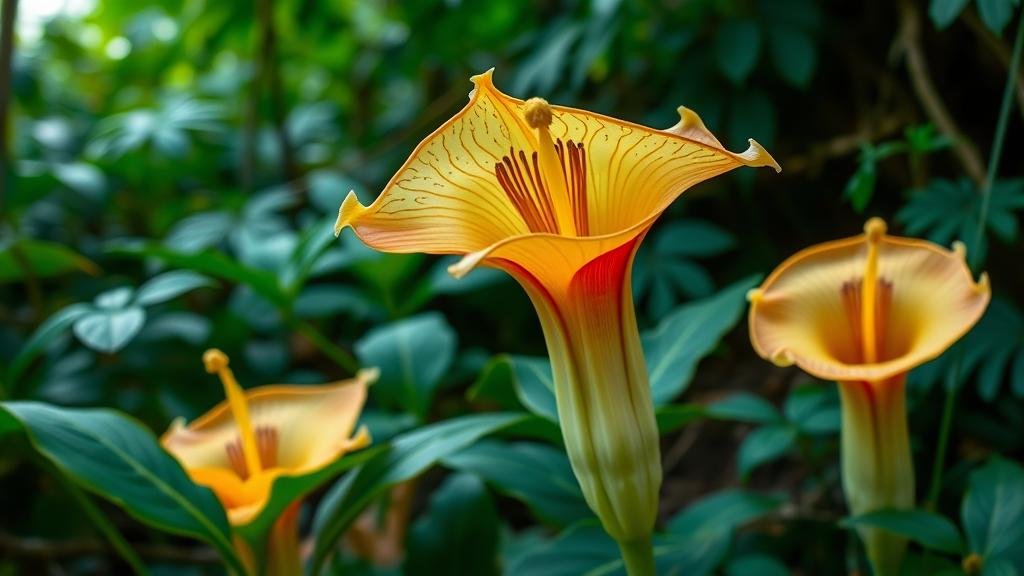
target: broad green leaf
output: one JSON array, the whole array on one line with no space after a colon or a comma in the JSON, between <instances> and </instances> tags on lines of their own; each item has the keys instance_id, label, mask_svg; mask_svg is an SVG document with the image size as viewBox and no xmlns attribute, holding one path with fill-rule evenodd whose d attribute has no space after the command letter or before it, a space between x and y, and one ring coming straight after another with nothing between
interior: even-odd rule
<instances>
[{"instance_id":1,"label":"broad green leaf","mask_svg":"<svg viewBox=\"0 0 1024 576\"><path fill-rule=\"evenodd\" d=\"M715 36L714 43L714 49L717 63L720 70L728 79L737 84L742 84L758 62L761 46L761 31L756 21L730 19L721 24Z\"/></svg>"},{"instance_id":2,"label":"broad green leaf","mask_svg":"<svg viewBox=\"0 0 1024 576\"><path fill-rule=\"evenodd\" d=\"M342 316L358 320L373 319L385 316L385 312L361 291L351 286L342 284L324 284L319 283L305 287L299 294L294 303L294 313L301 318L321 318L331 316Z\"/></svg>"},{"instance_id":3,"label":"broad green leaf","mask_svg":"<svg viewBox=\"0 0 1024 576\"><path fill-rule=\"evenodd\" d=\"M759 427L753 430L745 437L738 454L738 467L741 477L746 477L757 466L775 459L788 452L793 446L797 436L796 428L788 424L776 424Z\"/></svg>"},{"instance_id":4,"label":"broad green leaf","mask_svg":"<svg viewBox=\"0 0 1024 576\"><path fill-rule=\"evenodd\" d=\"M655 329L642 335L642 342L652 389L652 397L656 406L665 404L677 397L685 390L693 376L697 363L714 349L722 337L736 324L746 307L745 295L759 280L760 276L753 276L737 282L721 290L713 296L681 306L660 322Z\"/></svg>"},{"instance_id":5,"label":"broad green leaf","mask_svg":"<svg viewBox=\"0 0 1024 576\"><path fill-rule=\"evenodd\" d=\"M598 525L588 523L570 528L557 537L516 558L515 563L506 567L505 574L509 576L518 575L543 576L574 576L604 574L613 574L617 568L621 572L621 561L617 545ZM607 572L601 569L611 567Z\"/></svg>"},{"instance_id":6,"label":"broad green leaf","mask_svg":"<svg viewBox=\"0 0 1024 576\"><path fill-rule=\"evenodd\" d=\"M279 306L287 306L289 302L279 285L275 275L267 271L245 266L219 252L211 250L200 252L181 252L155 244L144 244L140 245L120 245L112 247L108 250L111 254L139 258L154 258L170 266L187 269L232 282L245 285L268 300Z\"/></svg>"},{"instance_id":7,"label":"broad green leaf","mask_svg":"<svg viewBox=\"0 0 1024 576\"><path fill-rule=\"evenodd\" d=\"M781 77L793 86L800 88L806 88L814 72L817 61L817 50L810 35L801 30L787 26L773 29L769 32L769 41L773 62Z\"/></svg>"},{"instance_id":8,"label":"broad green leaf","mask_svg":"<svg viewBox=\"0 0 1024 576\"><path fill-rule=\"evenodd\" d=\"M818 434L835 433L840 429L841 419L838 391L834 384L804 384L793 389L787 397L785 402L784 409L785 418L802 432L808 434Z\"/></svg>"},{"instance_id":9,"label":"broad green leaf","mask_svg":"<svg viewBox=\"0 0 1024 576\"><path fill-rule=\"evenodd\" d=\"M970 475L968 489L962 504L961 518L965 531L969 552L980 555L986 564L1002 559L1024 570L1024 469L1018 463L996 457Z\"/></svg>"},{"instance_id":10,"label":"broad green leaf","mask_svg":"<svg viewBox=\"0 0 1024 576\"><path fill-rule=\"evenodd\" d=\"M176 460L163 451L151 433L136 422L116 412L100 409L64 409L36 402L11 402L0 404L3 409L21 422L36 450L78 485L116 504L138 520L165 531L202 540L214 546L228 563L241 573L245 573L232 547L229 525L223 509L211 490L193 484Z\"/></svg>"},{"instance_id":11,"label":"broad green leaf","mask_svg":"<svg viewBox=\"0 0 1024 576\"><path fill-rule=\"evenodd\" d=\"M226 238L237 220L231 213L217 211L219 212L205 212L193 215L178 221L164 239L164 243L169 250L185 253L192 253L216 246Z\"/></svg>"},{"instance_id":12,"label":"broad green leaf","mask_svg":"<svg viewBox=\"0 0 1024 576\"><path fill-rule=\"evenodd\" d=\"M706 414L713 418L751 423L766 424L781 422L782 418L778 411L773 405L762 398L746 392L739 392L706 406Z\"/></svg>"},{"instance_id":13,"label":"broad green leaf","mask_svg":"<svg viewBox=\"0 0 1024 576\"><path fill-rule=\"evenodd\" d=\"M470 399L486 397L498 400L502 407L507 409L523 407L531 412L554 422L558 422L553 379L549 362L546 358L508 355L500 355L491 359L482 371L480 376L470 392ZM514 393L515 397L509 397Z\"/></svg>"},{"instance_id":14,"label":"broad green leaf","mask_svg":"<svg viewBox=\"0 0 1024 576\"><path fill-rule=\"evenodd\" d=\"M970 0L931 0L929 8L929 16L937 28L941 30L946 28L954 22L964 9Z\"/></svg>"},{"instance_id":15,"label":"broad green leaf","mask_svg":"<svg viewBox=\"0 0 1024 576\"><path fill-rule=\"evenodd\" d=\"M50 278L73 272L82 272L92 275L99 274L98 265L64 245L52 242L23 238L0 244L0 283L19 281L27 277L32 277L37 279Z\"/></svg>"},{"instance_id":16,"label":"broad green leaf","mask_svg":"<svg viewBox=\"0 0 1024 576\"><path fill-rule=\"evenodd\" d=\"M391 486L414 478L444 458L466 448L485 436L523 423L531 417L524 414L510 413L495 413L465 416L422 427L396 437L388 450L374 457L368 462L347 475L329 490L317 510L313 524L315 547L310 566L314 574L318 574L341 536L366 506Z\"/></svg>"},{"instance_id":17,"label":"broad green leaf","mask_svg":"<svg viewBox=\"0 0 1024 576\"><path fill-rule=\"evenodd\" d=\"M564 451L547 445L530 443L507 443L495 440L485 440L445 458L441 464L454 469L478 475L501 492L509 495L527 504L536 515L558 525L565 526L594 517L584 499Z\"/></svg>"},{"instance_id":18,"label":"broad green leaf","mask_svg":"<svg viewBox=\"0 0 1024 576\"><path fill-rule=\"evenodd\" d=\"M49 345L62 335L79 319L92 311L92 307L85 304L74 304L64 308L51 316L37 328L12 361L8 373L8 380L13 383L17 382L33 359Z\"/></svg>"},{"instance_id":19,"label":"broad green leaf","mask_svg":"<svg viewBox=\"0 0 1024 576\"><path fill-rule=\"evenodd\" d=\"M297 245L288 260L281 274L281 284L294 296L304 285L316 266L317 262L335 240L333 233L334 217L330 217L316 222L302 233Z\"/></svg>"},{"instance_id":20,"label":"broad green leaf","mask_svg":"<svg viewBox=\"0 0 1024 576\"><path fill-rule=\"evenodd\" d=\"M982 20L988 28L999 36L1012 17L1014 12L1014 7L1019 4L1019 0L976 0L978 11Z\"/></svg>"},{"instance_id":21,"label":"broad green leaf","mask_svg":"<svg viewBox=\"0 0 1024 576\"><path fill-rule=\"evenodd\" d=\"M207 277L197 273L185 270L180 270L163 273L151 279L138 288L135 294L135 302L140 306L145 307L165 302L200 287L212 287L216 284Z\"/></svg>"},{"instance_id":22,"label":"broad green leaf","mask_svg":"<svg viewBox=\"0 0 1024 576\"><path fill-rule=\"evenodd\" d=\"M677 534L706 533L727 533L740 526L774 511L786 500L780 496L743 490L726 489L712 494L695 502L670 520L667 527L669 532Z\"/></svg>"},{"instance_id":23,"label":"broad green leaf","mask_svg":"<svg viewBox=\"0 0 1024 576\"><path fill-rule=\"evenodd\" d=\"M440 313L433 312L422 314L373 329L355 344L354 349L362 365L378 367L381 371L380 378L373 388L377 400L388 406L401 407L424 419L429 411L435 392L442 382L453 361L457 343L455 332Z\"/></svg>"},{"instance_id":24,"label":"broad green leaf","mask_svg":"<svg viewBox=\"0 0 1024 576\"><path fill-rule=\"evenodd\" d=\"M763 554L748 554L736 558L730 561L726 566L724 571L726 576L789 576L790 572L788 568L778 560L770 556Z\"/></svg>"},{"instance_id":25,"label":"broad green leaf","mask_svg":"<svg viewBox=\"0 0 1024 576\"><path fill-rule=\"evenodd\" d=\"M449 477L433 494L424 514L409 527L403 573L412 576L430 576L438 574L461 574L485 576L498 574L498 557L499 529L498 514L492 499L480 479L471 474L456 474Z\"/></svg>"},{"instance_id":26,"label":"broad green leaf","mask_svg":"<svg viewBox=\"0 0 1024 576\"><path fill-rule=\"evenodd\" d=\"M943 516L923 510L907 510L885 509L847 518L841 521L841 525L848 528L867 527L879 528L909 538L927 549L959 555L963 549L963 543L955 525Z\"/></svg>"},{"instance_id":27,"label":"broad green leaf","mask_svg":"<svg viewBox=\"0 0 1024 576\"><path fill-rule=\"evenodd\" d=\"M130 306L125 308L97 308L90 310L75 321L73 327L74 334L87 346L100 352L111 353L117 352L131 341L143 327L146 316L145 312L140 306Z\"/></svg>"},{"instance_id":28,"label":"broad green leaf","mask_svg":"<svg viewBox=\"0 0 1024 576\"><path fill-rule=\"evenodd\" d=\"M320 470L299 476L281 476L274 481L268 502L259 515L246 524L235 528L236 532L254 543L262 542L272 527L274 522L289 506L331 479L346 471L363 464L386 450L386 446L375 446L343 456Z\"/></svg>"},{"instance_id":29,"label":"broad green leaf","mask_svg":"<svg viewBox=\"0 0 1024 576\"><path fill-rule=\"evenodd\" d=\"M660 228L654 238L655 250L660 254L689 257L693 258L717 256L733 248L736 243L735 238L729 233L711 222L704 220L684 218L672 221Z\"/></svg>"}]
</instances>

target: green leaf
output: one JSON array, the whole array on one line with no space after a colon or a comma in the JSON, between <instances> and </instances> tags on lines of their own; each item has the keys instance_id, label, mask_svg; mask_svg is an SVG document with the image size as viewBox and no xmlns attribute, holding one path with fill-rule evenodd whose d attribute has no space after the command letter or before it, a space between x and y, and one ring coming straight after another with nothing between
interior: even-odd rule
<instances>
[{"instance_id":1,"label":"green leaf","mask_svg":"<svg viewBox=\"0 0 1024 576\"><path fill-rule=\"evenodd\" d=\"M531 548L513 559L506 568L506 574L523 574L531 576L603 576L607 575L626 576L616 543L597 524L585 522L569 528L556 538ZM708 538L704 535L667 534L654 536L654 551L657 574L668 576L704 576L711 573L728 551L728 536Z\"/></svg>"},{"instance_id":2,"label":"green leaf","mask_svg":"<svg viewBox=\"0 0 1024 576\"><path fill-rule=\"evenodd\" d=\"M116 412L99 409L63 409L36 402L11 402L0 404L3 409L21 422L36 450L78 485L112 502L140 521L164 531L199 539L214 546L231 566L240 573L246 573L232 547L229 525L223 509L211 490L193 484L176 460L162 450L153 435L136 422Z\"/></svg>"},{"instance_id":3,"label":"green leaf","mask_svg":"<svg viewBox=\"0 0 1024 576\"><path fill-rule=\"evenodd\" d=\"M951 25L962 12L970 0L931 0L929 8L929 16L938 29L944 29Z\"/></svg>"},{"instance_id":4,"label":"green leaf","mask_svg":"<svg viewBox=\"0 0 1024 576\"><path fill-rule=\"evenodd\" d=\"M491 359L481 372L480 376L468 394L471 399L487 397L498 400L501 406L507 409L523 407L535 414L554 422L558 422L553 379L549 362L547 358L509 355L499 355Z\"/></svg>"},{"instance_id":5,"label":"green leaf","mask_svg":"<svg viewBox=\"0 0 1024 576\"><path fill-rule=\"evenodd\" d=\"M714 50L719 69L731 81L736 84L742 84L758 62L761 45L761 32L757 23L751 20L729 20L722 23L718 30L714 40Z\"/></svg>"},{"instance_id":6,"label":"green leaf","mask_svg":"<svg viewBox=\"0 0 1024 576\"><path fill-rule=\"evenodd\" d=\"M411 576L430 576L438 574L498 575L499 518L494 503L482 482L475 475L457 474L450 477L432 494L426 513L410 526L403 572Z\"/></svg>"},{"instance_id":7,"label":"green leaf","mask_svg":"<svg viewBox=\"0 0 1024 576\"><path fill-rule=\"evenodd\" d=\"M694 258L718 256L733 248L736 243L735 238L725 230L709 221L683 218L671 222L661 227L654 239L656 251L661 254Z\"/></svg>"},{"instance_id":8,"label":"green leaf","mask_svg":"<svg viewBox=\"0 0 1024 576\"><path fill-rule=\"evenodd\" d=\"M8 380L13 383L17 382L31 362L44 349L62 335L79 319L92 311L92 307L85 304L74 304L60 310L51 316L37 328L12 361L8 373Z\"/></svg>"},{"instance_id":9,"label":"green leaf","mask_svg":"<svg viewBox=\"0 0 1024 576\"><path fill-rule=\"evenodd\" d=\"M461 471L478 475L501 492L522 501L529 506L535 515L557 525L566 526L582 520L594 518L583 497L564 450L541 444L529 443L507 443L494 440L485 440L445 458L442 463L446 466Z\"/></svg>"},{"instance_id":10,"label":"green leaf","mask_svg":"<svg viewBox=\"0 0 1024 576\"><path fill-rule=\"evenodd\" d=\"M810 35L803 31L792 27L780 27L770 31L769 35L770 47L773 61L782 78L795 87L804 88L808 85L816 67L817 53L814 43Z\"/></svg>"},{"instance_id":11,"label":"green leaf","mask_svg":"<svg viewBox=\"0 0 1024 576\"><path fill-rule=\"evenodd\" d=\"M1019 2L1019 0L977 0L977 6L981 19L989 29L993 31L997 35L1001 34L1003 30L1013 16L1014 8Z\"/></svg>"},{"instance_id":12,"label":"green leaf","mask_svg":"<svg viewBox=\"0 0 1024 576\"><path fill-rule=\"evenodd\" d=\"M753 575L762 576L790 576L790 571L786 566L774 558L770 556L762 554L747 554L731 560L726 566L725 571L725 576L749 576Z\"/></svg>"},{"instance_id":13,"label":"green leaf","mask_svg":"<svg viewBox=\"0 0 1024 576\"><path fill-rule=\"evenodd\" d=\"M402 407L424 420L430 408L434 394L452 364L457 345L455 332L440 313L429 312L373 329L355 344L354 351L363 365L380 367L380 378L374 387L375 398L387 406Z\"/></svg>"},{"instance_id":14,"label":"green leaf","mask_svg":"<svg viewBox=\"0 0 1024 576\"><path fill-rule=\"evenodd\" d=\"M841 525L848 528L870 527L877 528L911 539L927 549L959 555L963 549L963 543L955 525L943 516L923 510L907 510L885 509L847 518L841 521Z\"/></svg>"},{"instance_id":15,"label":"green leaf","mask_svg":"<svg viewBox=\"0 0 1024 576\"><path fill-rule=\"evenodd\" d=\"M750 491L726 489L702 498L668 521L668 531L677 534L717 534L728 533L740 526L763 516L775 510L785 501L784 497Z\"/></svg>"},{"instance_id":16,"label":"green leaf","mask_svg":"<svg viewBox=\"0 0 1024 576\"><path fill-rule=\"evenodd\" d=\"M346 471L361 465L387 450L386 446L379 445L345 455L319 470L299 476L280 476L273 483L268 501L259 514L248 523L235 528L236 532L251 542L256 543L262 542L277 519L288 506L299 500L329 480Z\"/></svg>"},{"instance_id":17,"label":"green leaf","mask_svg":"<svg viewBox=\"0 0 1024 576\"><path fill-rule=\"evenodd\" d=\"M746 477L757 466L775 459L788 452L793 446L797 436L795 428L788 424L778 424L756 428L747 435L740 447L738 457L738 466L741 477Z\"/></svg>"},{"instance_id":18,"label":"green leaf","mask_svg":"<svg viewBox=\"0 0 1024 576\"><path fill-rule=\"evenodd\" d=\"M19 281L27 277L32 277L37 279L50 278L73 272L82 272L93 275L99 274L99 267L94 263L66 246L52 242L23 238L0 244L0 283Z\"/></svg>"},{"instance_id":19,"label":"green leaf","mask_svg":"<svg viewBox=\"0 0 1024 576\"><path fill-rule=\"evenodd\" d=\"M808 434L825 434L839 432L841 420L838 392L835 385L829 383L824 385L816 384L805 384L794 388L786 398L784 409L785 418L802 432Z\"/></svg>"},{"instance_id":20,"label":"green leaf","mask_svg":"<svg viewBox=\"0 0 1024 576\"><path fill-rule=\"evenodd\" d=\"M422 427L397 437L388 451L376 456L364 465L347 475L329 490L317 510L313 524L315 547L311 563L313 574L318 574L343 533L367 505L391 486L416 477L442 459L471 445L485 436L527 421L530 417L523 414L509 413L496 413L465 416Z\"/></svg>"},{"instance_id":21,"label":"green leaf","mask_svg":"<svg viewBox=\"0 0 1024 576\"><path fill-rule=\"evenodd\" d=\"M706 411L707 415L713 418L751 423L768 424L781 422L782 418L778 411L773 405L762 398L746 392L738 392L707 406Z\"/></svg>"},{"instance_id":22,"label":"green leaf","mask_svg":"<svg viewBox=\"0 0 1024 576\"><path fill-rule=\"evenodd\" d=\"M208 277L189 271L182 270L163 273L151 279L138 288L135 294L135 302L140 306L150 306L168 301L192 290L203 287L212 287L216 284Z\"/></svg>"},{"instance_id":23,"label":"green leaf","mask_svg":"<svg viewBox=\"0 0 1024 576\"><path fill-rule=\"evenodd\" d=\"M107 353L115 353L126 345L137 335L144 325L146 317L145 311L140 306L131 306L126 308L94 308L83 315L74 322L73 331L82 343L95 350Z\"/></svg>"},{"instance_id":24,"label":"green leaf","mask_svg":"<svg viewBox=\"0 0 1024 576\"><path fill-rule=\"evenodd\" d=\"M137 258L154 258L170 266L192 270L228 281L248 286L254 291L268 300L282 307L288 306L289 300L279 286L275 275L267 271L245 266L219 252L211 250L190 253L178 251L156 244L127 245L121 244L108 249L109 254Z\"/></svg>"},{"instance_id":25,"label":"green leaf","mask_svg":"<svg viewBox=\"0 0 1024 576\"><path fill-rule=\"evenodd\" d=\"M656 328L641 337L650 378L653 399L656 406L666 404L678 396L685 390L693 376L697 363L714 349L722 337L736 324L746 307L745 293L760 280L760 276L751 276L727 287L710 297L681 306L660 322Z\"/></svg>"},{"instance_id":26,"label":"green leaf","mask_svg":"<svg viewBox=\"0 0 1024 576\"><path fill-rule=\"evenodd\" d=\"M966 535L969 552L980 555L986 565L997 560L1004 560L1024 570L1024 469L1019 464L995 456L970 475L968 489L962 504L961 517Z\"/></svg>"},{"instance_id":27,"label":"green leaf","mask_svg":"<svg viewBox=\"0 0 1024 576\"><path fill-rule=\"evenodd\" d=\"M858 169L847 183L843 196L848 199L856 212L862 213L869 203L874 194L876 181L876 152L870 144L863 144L859 158Z\"/></svg>"}]
</instances>

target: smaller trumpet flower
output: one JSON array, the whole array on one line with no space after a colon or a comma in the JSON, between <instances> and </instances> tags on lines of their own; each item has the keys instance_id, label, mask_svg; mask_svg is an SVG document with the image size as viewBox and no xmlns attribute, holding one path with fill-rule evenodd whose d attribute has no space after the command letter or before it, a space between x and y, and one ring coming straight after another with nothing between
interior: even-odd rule
<instances>
[{"instance_id":1,"label":"smaller trumpet flower","mask_svg":"<svg viewBox=\"0 0 1024 576\"><path fill-rule=\"evenodd\" d=\"M274 385L245 390L240 387L228 365L228 357L218 349L210 349L203 355L203 362L208 373L219 375L227 400L187 425L179 417L161 439L164 448L178 460L194 482L210 488L222 503L233 526L242 526L256 519L269 501L275 480L287 476L303 476L317 472L349 452L365 447L371 442L366 428L361 428L353 434L367 394L367 388L377 377L377 370L363 370L353 379L320 386ZM275 574L300 573L297 533L298 502L294 502L278 519L269 538L266 562L268 570Z\"/></svg>"},{"instance_id":2,"label":"smaller trumpet flower","mask_svg":"<svg viewBox=\"0 0 1024 576\"><path fill-rule=\"evenodd\" d=\"M838 382L842 407L841 447L843 487L850 510L857 515L884 508L911 508L914 504L914 479L905 408L905 378L911 369L940 355L975 324L989 303L990 289L986 274L975 282L965 261L965 249L958 243L951 252L927 241L887 236L885 222L875 217L867 222L862 236L825 243L801 251L784 262L750 295L750 338L757 353L781 366L795 364L813 376ZM876 529L859 530L876 575L898 574L906 540Z\"/></svg>"}]
</instances>

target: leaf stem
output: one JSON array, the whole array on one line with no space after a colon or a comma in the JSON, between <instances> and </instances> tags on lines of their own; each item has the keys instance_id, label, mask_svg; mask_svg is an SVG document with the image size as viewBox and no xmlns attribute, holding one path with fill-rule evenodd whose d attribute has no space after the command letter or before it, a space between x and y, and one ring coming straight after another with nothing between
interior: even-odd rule
<instances>
[{"instance_id":1,"label":"leaf stem","mask_svg":"<svg viewBox=\"0 0 1024 576\"><path fill-rule=\"evenodd\" d=\"M962 348L958 348L954 353L953 364L949 378L945 386L946 393L937 447L935 452L931 478L925 506L929 510L934 510L937 506L941 488L945 459L954 411L956 398L959 387L960 373L960 368L962 357Z\"/></svg>"},{"instance_id":2,"label":"leaf stem","mask_svg":"<svg viewBox=\"0 0 1024 576\"><path fill-rule=\"evenodd\" d=\"M353 374L359 369L359 363L350 353L333 343L322 333L309 323L290 315L287 316L289 325L309 340L314 346L338 365L345 370Z\"/></svg>"},{"instance_id":3,"label":"leaf stem","mask_svg":"<svg viewBox=\"0 0 1024 576\"><path fill-rule=\"evenodd\" d=\"M628 576L655 576L655 564L652 543L649 538L645 540L629 542L619 542L620 549L624 562Z\"/></svg>"},{"instance_id":4,"label":"leaf stem","mask_svg":"<svg viewBox=\"0 0 1024 576\"><path fill-rule=\"evenodd\" d=\"M971 246L975 259L980 253L979 247L985 233L991 201L991 192L998 171L1008 124L1010 110L1013 100L1013 93L1019 71L1024 43L1024 11L1022 11L1018 26L1005 86L985 179L982 190L982 197L978 225L974 240Z\"/></svg>"}]
</instances>

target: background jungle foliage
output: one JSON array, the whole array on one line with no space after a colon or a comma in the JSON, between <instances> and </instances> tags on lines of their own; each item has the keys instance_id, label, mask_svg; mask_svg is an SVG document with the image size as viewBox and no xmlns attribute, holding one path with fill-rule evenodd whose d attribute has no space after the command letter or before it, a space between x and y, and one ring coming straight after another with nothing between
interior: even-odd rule
<instances>
[{"instance_id":1,"label":"background jungle foliage","mask_svg":"<svg viewBox=\"0 0 1024 576\"><path fill-rule=\"evenodd\" d=\"M407 445L411 431L435 436L405 474L365 479L359 494L335 485L322 507L307 506L301 526L330 570L356 574L575 574L616 572L617 553L583 502L559 442L542 337L527 299L507 277L483 269L458 282L445 274L446 259L374 253L348 233L335 241L329 228L348 189L370 202L419 140L464 104L471 75L496 66L496 84L517 97L538 96L655 126L671 126L680 103L693 108L730 149L741 150L753 136L782 163L782 175L746 170L693 188L661 219L639 256L633 279L648 363L664 367L652 380L663 431L664 470L658 563L686 574L832 574L863 565L842 502L837 463L838 401L834 386L758 360L746 339L744 292L790 253L815 242L856 234L869 215L884 216L895 233L966 243L973 267L991 273L994 298L986 317L959 345L911 375L910 407L921 514L866 520L912 536L911 573L1024 573L1024 418L1024 248L1019 229L1024 196L1020 167L1024 80L1011 81L1004 143L994 139L1021 18L1017 0L916 0L818 3L811 0L534 1L90 0L2 0L6 33L1 55L0 396L72 407L107 406L130 414L158 435L175 416L196 417L221 399L220 388L199 362L205 347L224 348L245 384L322 382L350 375L361 364L383 367L364 418L378 444ZM117 487L79 487L54 453L39 452L11 418L0 420L0 574L126 571L128 566L106 542L114 530L155 573L219 573L220 561L208 543L160 532L115 506ZM371 530L399 505L396 552L339 544L345 531ZM516 426L490 420L469 431L443 427L448 420L497 411L535 415ZM944 413L951 417L948 443L941 432ZM999 149L1005 162L989 167Z\"/></svg>"}]
</instances>

